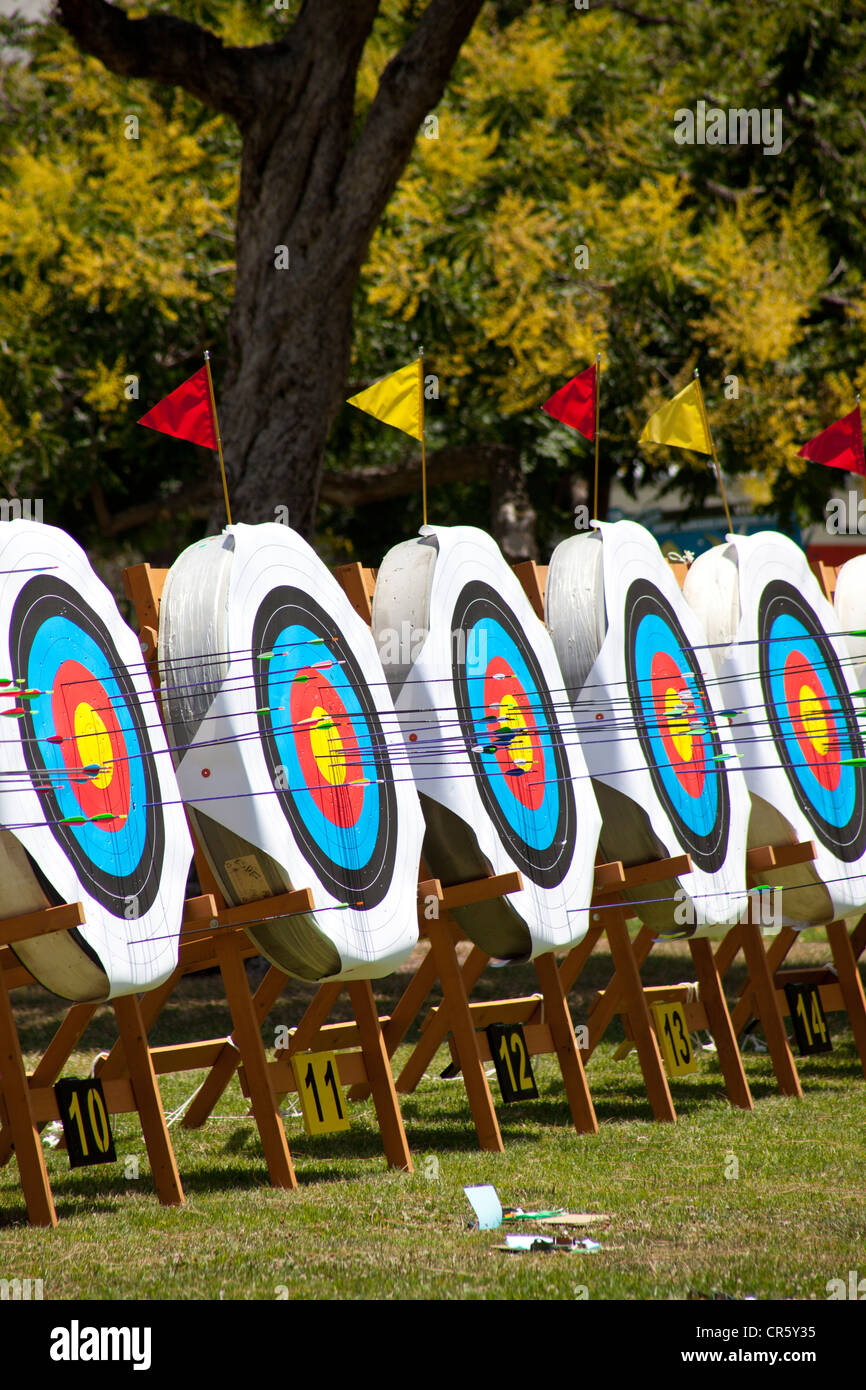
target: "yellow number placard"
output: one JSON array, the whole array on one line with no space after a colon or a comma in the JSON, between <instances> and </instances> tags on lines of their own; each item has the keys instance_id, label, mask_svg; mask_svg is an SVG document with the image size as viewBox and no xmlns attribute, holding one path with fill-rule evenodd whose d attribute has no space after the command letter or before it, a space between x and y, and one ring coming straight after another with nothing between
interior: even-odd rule
<instances>
[{"instance_id":1,"label":"yellow number placard","mask_svg":"<svg viewBox=\"0 0 866 1390\"><path fill-rule=\"evenodd\" d=\"M662 1051L666 1071L669 1076L677 1076L697 1071L697 1066L686 1021L683 1005L678 1002L656 1003L651 1006L656 1032Z\"/></svg>"},{"instance_id":2,"label":"yellow number placard","mask_svg":"<svg viewBox=\"0 0 866 1390\"><path fill-rule=\"evenodd\" d=\"M349 1129L350 1123L340 1082L336 1056L333 1052L295 1053L291 1059L301 1104L305 1128L308 1136Z\"/></svg>"}]
</instances>

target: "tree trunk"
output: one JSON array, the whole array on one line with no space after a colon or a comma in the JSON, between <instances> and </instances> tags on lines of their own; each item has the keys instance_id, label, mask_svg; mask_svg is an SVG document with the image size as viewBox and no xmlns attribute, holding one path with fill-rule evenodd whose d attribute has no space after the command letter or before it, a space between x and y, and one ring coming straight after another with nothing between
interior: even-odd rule
<instances>
[{"instance_id":1,"label":"tree trunk","mask_svg":"<svg viewBox=\"0 0 866 1390\"><path fill-rule=\"evenodd\" d=\"M220 393L222 433L234 515L239 520L255 522L273 518L277 506L288 506L290 523L309 538L313 531L327 435L344 397L350 358L353 297L369 242L409 157L419 124L440 99L458 53L481 7L482 0L430 0L399 52L384 69L373 104L356 134L355 93L357 70L379 6L379 0L306 0L287 36L274 44L228 49L209 31L161 12L133 20L105 0L58 0L60 19L84 51L95 55L115 72L180 86L237 122L243 139L236 235L236 286L228 333L228 362ZM211 518L219 526L223 512L219 505Z\"/></svg>"},{"instance_id":2,"label":"tree trunk","mask_svg":"<svg viewBox=\"0 0 866 1390\"><path fill-rule=\"evenodd\" d=\"M521 469L519 450L503 447L493 454L490 463L491 511L491 530L509 563L538 559L538 550L535 531L537 515L529 499L524 476Z\"/></svg>"}]
</instances>

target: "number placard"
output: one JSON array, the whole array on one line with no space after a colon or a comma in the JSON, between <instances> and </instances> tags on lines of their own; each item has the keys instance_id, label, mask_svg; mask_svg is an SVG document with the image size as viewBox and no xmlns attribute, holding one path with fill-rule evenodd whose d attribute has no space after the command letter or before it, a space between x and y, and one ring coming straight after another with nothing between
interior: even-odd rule
<instances>
[{"instance_id":1,"label":"number placard","mask_svg":"<svg viewBox=\"0 0 866 1390\"><path fill-rule=\"evenodd\" d=\"M82 1079L61 1079L53 1086L67 1147L70 1168L117 1162L117 1160L102 1083L99 1078Z\"/></svg>"},{"instance_id":2,"label":"number placard","mask_svg":"<svg viewBox=\"0 0 866 1390\"><path fill-rule=\"evenodd\" d=\"M683 1005L679 1002L656 1003L651 1006L657 1036L661 1046L666 1073L671 1077L696 1072L697 1066L688 1029Z\"/></svg>"},{"instance_id":3,"label":"number placard","mask_svg":"<svg viewBox=\"0 0 866 1390\"><path fill-rule=\"evenodd\" d=\"M538 1092L522 1025L518 1024L491 1024L485 1029L499 1084L502 1100L506 1102L537 1098Z\"/></svg>"},{"instance_id":4,"label":"number placard","mask_svg":"<svg viewBox=\"0 0 866 1390\"><path fill-rule=\"evenodd\" d=\"M832 1051L832 1041L818 986L801 984L785 984L785 991L800 1056L807 1056Z\"/></svg>"},{"instance_id":5,"label":"number placard","mask_svg":"<svg viewBox=\"0 0 866 1390\"><path fill-rule=\"evenodd\" d=\"M339 1077L336 1055L332 1052L297 1053L291 1058L301 1104L305 1128L308 1136L349 1129L350 1125Z\"/></svg>"}]
</instances>

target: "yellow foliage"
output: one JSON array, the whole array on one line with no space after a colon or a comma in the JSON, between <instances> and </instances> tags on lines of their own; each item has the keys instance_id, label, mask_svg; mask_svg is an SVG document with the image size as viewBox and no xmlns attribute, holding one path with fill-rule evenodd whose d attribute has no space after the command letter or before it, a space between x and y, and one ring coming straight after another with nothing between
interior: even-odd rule
<instances>
[{"instance_id":1,"label":"yellow foliage","mask_svg":"<svg viewBox=\"0 0 866 1390\"><path fill-rule=\"evenodd\" d=\"M739 362L758 368L785 359L802 335L802 319L811 309L828 273L827 258L817 230L817 214L802 197L795 197L790 206L781 210L770 227L770 209L763 200L743 197L733 208L724 210L702 238L701 264L694 279L707 293L712 310L693 324L705 336L714 354L727 363Z\"/></svg>"},{"instance_id":2,"label":"yellow foliage","mask_svg":"<svg viewBox=\"0 0 866 1390\"><path fill-rule=\"evenodd\" d=\"M71 295L113 312L131 298L151 296L166 320L176 320L181 303L207 298L196 282L195 247L215 230L230 237L236 189L234 173L221 172L214 193L206 191L212 177L205 143L218 125L219 117L203 123L196 138L190 134L176 97L177 114L168 119L147 85L115 82L95 59L81 59L66 45L45 68L45 78L68 88L67 99L89 112L88 128L67 140L62 102L54 114L50 138L34 149L22 149L9 158L5 187L0 193L0 255L10 256L30 283L31 318L40 313L40 283L46 280ZM138 117L138 138L126 139L129 115Z\"/></svg>"},{"instance_id":3,"label":"yellow foliage","mask_svg":"<svg viewBox=\"0 0 866 1390\"><path fill-rule=\"evenodd\" d=\"M98 414L104 417L111 417L124 403L124 379L128 372L128 368L120 358L111 367L101 362L91 369L85 370L81 373L82 379L90 384L84 394L84 400L94 408Z\"/></svg>"},{"instance_id":4,"label":"yellow foliage","mask_svg":"<svg viewBox=\"0 0 866 1390\"><path fill-rule=\"evenodd\" d=\"M0 397L0 460L11 457L21 445L21 437L15 430L13 419L4 401Z\"/></svg>"}]
</instances>

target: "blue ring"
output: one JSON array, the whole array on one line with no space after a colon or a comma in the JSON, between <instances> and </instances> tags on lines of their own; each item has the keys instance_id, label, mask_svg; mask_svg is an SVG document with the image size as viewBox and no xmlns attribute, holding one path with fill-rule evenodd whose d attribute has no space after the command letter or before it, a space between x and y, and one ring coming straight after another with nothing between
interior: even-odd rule
<instances>
[{"instance_id":1,"label":"blue ring","mask_svg":"<svg viewBox=\"0 0 866 1390\"><path fill-rule=\"evenodd\" d=\"M145 847L146 825L144 806L147 796L141 749L135 729L129 720L125 697L103 651L90 635L62 615L53 615L42 623L31 644L27 664L27 679L29 687L47 691L52 689L56 673L65 661L74 660L90 672L105 690L123 736L130 782L130 808L122 828L109 830L88 821L85 825L66 827L90 861L104 873L124 877L132 874L140 861ZM29 701L33 728L41 760L51 775L60 819L84 814L68 776L60 745L47 742L49 736L57 733L54 723L51 695L46 694Z\"/></svg>"},{"instance_id":2,"label":"blue ring","mask_svg":"<svg viewBox=\"0 0 866 1390\"><path fill-rule=\"evenodd\" d=\"M323 650L315 632L308 627L292 624L282 629L273 644L274 658L269 662L267 687L269 707L273 710L272 728L280 760L286 768L288 788L311 835L334 862L345 868L356 869L368 861L374 850L378 836L381 810L373 743L365 713L343 669L334 657L332 666L324 675L339 695L350 717L361 760L361 768L351 768L351 779L368 778L371 784L361 789L362 807L357 823L341 828L325 816L309 790L298 758L295 736L291 729L290 707L293 681L299 670L322 660ZM281 715L288 727L280 728Z\"/></svg>"}]
</instances>

